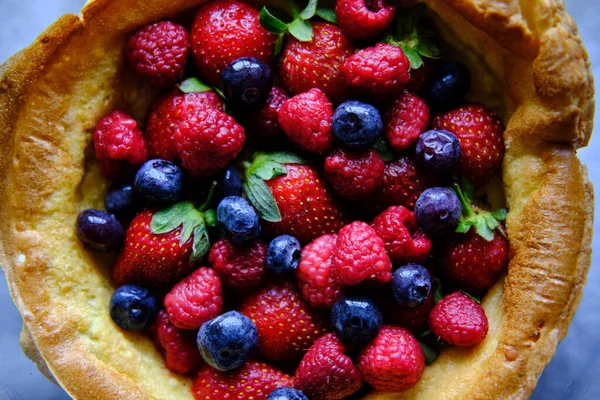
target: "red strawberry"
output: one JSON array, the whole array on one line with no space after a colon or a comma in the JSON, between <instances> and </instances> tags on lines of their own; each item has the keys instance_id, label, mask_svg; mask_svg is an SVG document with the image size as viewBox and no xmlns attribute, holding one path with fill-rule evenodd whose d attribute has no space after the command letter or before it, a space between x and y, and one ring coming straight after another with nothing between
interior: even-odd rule
<instances>
[{"instance_id":1,"label":"red strawberry","mask_svg":"<svg viewBox=\"0 0 600 400\"><path fill-rule=\"evenodd\" d=\"M115 180L125 180L131 177L142 163L147 160L148 156L143 136L137 125L136 121L124 112L118 111L114 111L99 120L94 129L93 138L96 156L98 160L101 175L108 179Z\"/></svg>"},{"instance_id":2,"label":"red strawberry","mask_svg":"<svg viewBox=\"0 0 600 400\"><path fill-rule=\"evenodd\" d=\"M293 386L293 378L269 365L261 362L251 360L242 365L240 368L227 372L221 372L214 369L207 365L203 366L198 375L194 378L192 386L192 393L195 400L236 399L244 399L263 400L267 398L268 394L278 387L289 387Z\"/></svg>"},{"instance_id":3,"label":"red strawberry","mask_svg":"<svg viewBox=\"0 0 600 400\"><path fill-rule=\"evenodd\" d=\"M488 329L488 320L482 307L476 302L464 294L459 292L455 292L446 296L438 302L431 312L429 319L430 328L434 334L438 336L445 342L455 346L468 347L481 343L487 335Z\"/></svg>"},{"instance_id":4,"label":"red strawberry","mask_svg":"<svg viewBox=\"0 0 600 400\"><path fill-rule=\"evenodd\" d=\"M141 75L150 79L150 83L157 89L163 89L175 84L183 74L189 49L189 40L187 30L182 26L169 21L163 21L143 27L129 39L125 50L125 54L131 68Z\"/></svg>"},{"instance_id":5,"label":"red strawberry","mask_svg":"<svg viewBox=\"0 0 600 400\"><path fill-rule=\"evenodd\" d=\"M235 0L216 0L207 2L198 9L192 26L190 38L193 57L203 77L214 86L220 84L220 75L225 67L238 58L248 56L255 57L268 64L272 58L276 37L262 28L259 22L259 13L249 5Z\"/></svg>"},{"instance_id":6,"label":"red strawberry","mask_svg":"<svg viewBox=\"0 0 600 400\"><path fill-rule=\"evenodd\" d=\"M368 224L358 221L352 223L343 227L338 234L336 244L332 256L332 269L334 281L346 285L355 285L363 281L371 279L381 283L389 282L392 278L392 265L384 247L384 242Z\"/></svg>"},{"instance_id":7,"label":"red strawberry","mask_svg":"<svg viewBox=\"0 0 600 400\"><path fill-rule=\"evenodd\" d=\"M231 288L251 290L260 287L266 278L266 247L261 241L256 241L246 246L237 246L227 239L222 239L214 244L209 254L209 260L215 270L221 278L224 284Z\"/></svg>"},{"instance_id":8,"label":"red strawberry","mask_svg":"<svg viewBox=\"0 0 600 400\"><path fill-rule=\"evenodd\" d=\"M413 335L405 329L388 325L384 325L375 339L366 346L360 354L357 366L364 380L376 390L386 392L398 392L406 390L415 385L421 378L425 365L425 358L419 343Z\"/></svg>"},{"instance_id":9,"label":"red strawberry","mask_svg":"<svg viewBox=\"0 0 600 400\"><path fill-rule=\"evenodd\" d=\"M369 150L362 152L350 152L340 148L336 150L325 158L324 167L324 171L325 177L338 195L350 199L361 199L373 193L382 185L384 173L384 163L379 155L374 150Z\"/></svg>"},{"instance_id":10,"label":"red strawberry","mask_svg":"<svg viewBox=\"0 0 600 400\"><path fill-rule=\"evenodd\" d=\"M256 136L265 137L265 136L272 137L278 136L282 133L280 127L278 113L282 106L289 97L283 89L274 85L265 104L251 114L246 126L248 131Z\"/></svg>"},{"instance_id":11,"label":"red strawberry","mask_svg":"<svg viewBox=\"0 0 600 400\"><path fill-rule=\"evenodd\" d=\"M256 325L259 335L258 349L261 356L270 360L287 361L299 358L314 342L317 338L325 332L326 322L324 318L313 310L302 300L300 294L291 282L280 282L265 286L258 292L244 299L239 310L251 319Z\"/></svg>"},{"instance_id":12,"label":"red strawberry","mask_svg":"<svg viewBox=\"0 0 600 400\"><path fill-rule=\"evenodd\" d=\"M335 6L335 11L338 23L343 32L350 38L360 40L367 40L375 37L384 31L394 18L395 10L395 6L387 3L385 0L337 0Z\"/></svg>"},{"instance_id":13,"label":"red strawberry","mask_svg":"<svg viewBox=\"0 0 600 400\"><path fill-rule=\"evenodd\" d=\"M222 312L223 306L223 298L220 278L214 270L206 267L201 267L174 286L165 298L163 303L168 313L170 321L176 326L183 329L197 329L205 322L216 317Z\"/></svg>"},{"instance_id":14,"label":"red strawberry","mask_svg":"<svg viewBox=\"0 0 600 400\"><path fill-rule=\"evenodd\" d=\"M307 245L302 250L301 260L297 269L296 275L301 293L304 299L312 306L319 309L330 309L343 295L343 287L332 280L331 274L331 256L336 243L337 235L323 235Z\"/></svg>"},{"instance_id":15,"label":"red strawberry","mask_svg":"<svg viewBox=\"0 0 600 400\"><path fill-rule=\"evenodd\" d=\"M398 152L409 148L415 145L420 134L424 132L429 124L430 113L425 101L421 98L407 91L405 91L388 109L384 115L384 133L392 149Z\"/></svg>"},{"instance_id":16,"label":"red strawberry","mask_svg":"<svg viewBox=\"0 0 600 400\"><path fill-rule=\"evenodd\" d=\"M436 116L432 124L432 128L448 130L458 137L461 147L461 156L458 167L460 173L478 187L485 185L493 175L499 171L504 153L503 136L504 128L499 118L491 111L484 106L472 104L464 106L455 110Z\"/></svg>"},{"instance_id":17,"label":"red strawberry","mask_svg":"<svg viewBox=\"0 0 600 400\"><path fill-rule=\"evenodd\" d=\"M393 205L401 205L411 210L413 209L417 199L424 190L434 185L432 177L417 169L412 158L407 156L402 156L395 160L386 164L384 170L384 176L383 183L376 197L377 206L383 209Z\"/></svg>"},{"instance_id":18,"label":"red strawberry","mask_svg":"<svg viewBox=\"0 0 600 400\"><path fill-rule=\"evenodd\" d=\"M362 381L359 371L354 365L352 360L347 354L350 349L339 340L332 332L318 339L304 356L295 373L294 386L313 400L330 400L341 399L352 394L360 389L362 385Z\"/></svg>"}]
</instances>

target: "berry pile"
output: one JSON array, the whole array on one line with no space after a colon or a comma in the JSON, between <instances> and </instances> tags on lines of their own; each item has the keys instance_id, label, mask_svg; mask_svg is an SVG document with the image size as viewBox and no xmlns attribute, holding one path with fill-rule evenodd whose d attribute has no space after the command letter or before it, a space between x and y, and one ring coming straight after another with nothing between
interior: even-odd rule
<instances>
[{"instance_id":1,"label":"berry pile","mask_svg":"<svg viewBox=\"0 0 600 400\"><path fill-rule=\"evenodd\" d=\"M80 243L91 251L117 253L111 273L116 288L109 306L111 319L122 330L148 332L170 371L195 376L191 392L196 399L243 398L280 400L341 399L369 388L390 392L404 391L418 383L425 369L446 346L476 346L486 338L489 322L478 299L504 274L508 260L508 242L503 223L507 210L490 211L486 193L492 176L498 175L503 156L503 127L499 118L483 105L466 103L470 87L469 71L462 64L441 58L424 5L401 10L383 0L338 0L334 10L319 9L313 0L302 11L292 2L290 18L285 22L265 7L260 11L236 0L213 0L199 7L189 27L165 20L142 28L129 39L124 54L129 66L162 93L151 106L145 121L135 121L126 111L116 110L99 120L92 137L101 176L114 182L105 195L105 210L82 210L75 224Z\"/></svg>"}]
</instances>

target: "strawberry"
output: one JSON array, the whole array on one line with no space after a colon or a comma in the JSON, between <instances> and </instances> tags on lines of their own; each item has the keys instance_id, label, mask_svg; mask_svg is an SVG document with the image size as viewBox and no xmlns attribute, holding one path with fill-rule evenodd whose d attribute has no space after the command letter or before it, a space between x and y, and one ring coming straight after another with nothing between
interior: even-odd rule
<instances>
[{"instance_id":1,"label":"strawberry","mask_svg":"<svg viewBox=\"0 0 600 400\"><path fill-rule=\"evenodd\" d=\"M295 375L294 386L313 400L328 400L341 399L352 394L360 389L362 385L362 381L359 371L354 365L352 360L347 354L350 349L337 338L334 333L328 333L317 340L304 356L297 369Z\"/></svg>"},{"instance_id":2,"label":"strawberry","mask_svg":"<svg viewBox=\"0 0 600 400\"><path fill-rule=\"evenodd\" d=\"M214 244L209 253L209 260L212 266L222 279L224 284L229 287L234 289L249 290L255 289L261 286L265 279L267 270L266 265L266 247L261 241L255 241L246 246L235 245L229 239L222 239Z\"/></svg>"},{"instance_id":3,"label":"strawberry","mask_svg":"<svg viewBox=\"0 0 600 400\"><path fill-rule=\"evenodd\" d=\"M488 329L488 321L483 309L478 303L462 293L458 292L454 292L446 296L438 302L431 312L429 319L430 328L434 334L438 336L445 342L455 346L464 347L469 347L481 343L487 335Z\"/></svg>"},{"instance_id":4,"label":"strawberry","mask_svg":"<svg viewBox=\"0 0 600 400\"><path fill-rule=\"evenodd\" d=\"M392 149L398 152L413 147L416 143L420 134L423 133L429 124L430 113L425 101L421 98L405 90L396 101L389 107L384 115L384 133Z\"/></svg>"},{"instance_id":5,"label":"strawberry","mask_svg":"<svg viewBox=\"0 0 600 400\"><path fill-rule=\"evenodd\" d=\"M341 148L332 152L325 158L324 165L324 173L325 177L338 195L350 199L359 199L364 198L373 193L382 185L384 173L384 163L379 155L374 150L369 150L362 152L350 152Z\"/></svg>"},{"instance_id":6,"label":"strawberry","mask_svg":"<svg viewBox=\"0 0 600 400\"><path fill-rule=\"evenodd\" d=\"M195 400L234 399L242 399L265 400L270 392L279 387L289 387L293 386L293 378L269 365L261 362L251 360L247 362L239 368L228 372L221 372L214 369L207 365L203 366L198 374L194 379L192 385L192 393Z\"/></svg>"},{"instance_id":7,"label":"strawberry","mask_svg":"<svg viewBox=\"0 0 600 400\"><path fill-rule=\"evenodd\" d=\"M384 0L367 1L363 0L337 0L335 6L335 12L339 26L348 37L358 40L366 40L371 39L382 33L392 21L394 19L395 7L393 4L389 4Z\"/></svg>"},{"instance_id":8,"label":"strawberry","mask_svg":"<svg viewBox=\"0 0 600 400\"><path fill-rule=\"evenodd\" d=\"M258 351L261 356L269 360L288 361L299 358L314 342L322 334L326 331L326 320L309 307L302 299L294 285L289 282L279 282L264 286L261 290L243 300L239 310L251 319L256 325L259 335Z\"/></svg>"}]
</instances>

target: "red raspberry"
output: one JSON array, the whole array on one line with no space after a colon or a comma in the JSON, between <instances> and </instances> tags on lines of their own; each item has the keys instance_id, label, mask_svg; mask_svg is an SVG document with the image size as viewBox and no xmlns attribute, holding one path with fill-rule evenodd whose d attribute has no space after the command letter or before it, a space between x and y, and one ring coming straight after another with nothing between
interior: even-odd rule
<instances>
[{"instance_id":1,"label":"red raspberry","mask_svg":"<svg viewBox=\"0 0 600 400\"><path fill-rule=\"evenodd\" d=\"M382 33L393 20L395 12L395 6L389 4L384 0L337 0L335 6L335 11L338 24L344 33L350 38L360 40L365 40L373 38Z\"/></svg>"},{"instance_id":2,"label":"red raspberry","mask_svg":"<svg viewBox=\"0 0 600 400\"><path fill-rule=\"evenodd\" d=\"M386 250L390 258L393 263L402 263L423 261L427 259L432 245L431 241L419 227L412 212L402 206L391 206L373 220L372 226L378 236L384 240Z\"/></svg>"},{"instance_id":3,"label":"red raspberry","mask_svg":"<svg viewBox=\"0 0 600 400\"><path fill-rule=\"evenodd\" d=\"M348 86L361 94L377 96L380 100L381 96L394 95L401 93L409 79L409 74L410 64L404 53L400 47L395 46L383 43L378 43L374 46L360 50L345 60L341 67L341 71Z\"/></svg>"},{"instance_id":4,"label":"red raspberry","mask_svg":"<svg viewBox=\"0 0 600 400\"><path fill-rule=\"evenodd\" d=\"M421 378L425 365L425 360L423 352L416 338L406 329L392 326L384 325L376 338L365 347L359 356L358 368L364 380L376 390L386 392L398 392L406 390L415 385Z\"/></svg>"},{"instance_id":5,"label":"red raspberry","mask_svg":"<svg viewBox=\"0 0 600 400\"><path fill-rule=\"evenodd\" d=\"M319 153L323 152L331 147L333 143L333 134L331 128L333 113L332 105L321 90L314 88L307 92L295 96L285 102L282 106L278 114L279 124L290 140L304 150Z\"/></svg>"},{"instance_id":6,"label":"red raspberry","mask_svg":"<svg viewBox=\"0 0 600 400\"><path fill-rule=\"evenodd\" d=\"M429 319L430 328L434 334L438 336L445 342L455 346L466 347L477 345L483 341L487 335L488 329L488 320L482 307L476 302L464 294L459 292L455 292L446 296L438 302L431 312Z\"/></svg>"},{"instance_id":7,"label":"red raspberry","mask_svg":"<svg viewBox=\"0 0 600 400\"><path fill-rule=\"evenodd\" d=\"M324 173L327 180L331 185L337 194L343 197L356 200L367 196L373 193L382 185L384 172L384 163L378 154L374 150L369 150L362 152L350 152L343 149L338 149L326 157L324 164Z\"/></svg>"},{"instance_id":8,"label":"red raspberry","mask_svg":"<svg viewBox=\"0 0 600 400\"><path fill-rule=\"evenodd\" d=\"M205 322L217 316L221 313L223 306L223 299L221 282L217 274L212 268L201 267L174 286L164 299L164 305L168 313L170 321L176 326L183 329L197 329Z\"/></svg>"},{"instance_id":9,"label":"red raspberry","mask_svg":"<svg viewBox=\"0 0 600 400\"><path fill-rule=\"evenodd\" d=\"M227 239L222 239L214 244L209 255L209 260L212 265L213 269L217 271L224 284L235 289L254 289L260 287L264 281L266 276L266 247L261 241L256 241L247 246L236 246Z\"/></svg>"},{"instance_id":10,"label":"red raspberry","mask_svg":"<svg viewBox=\"0 0 600 400\"><path fill-rule=\"evenodd\" d=\"M184 27L169 21L163 21L144 27L135 33L129 40L125 50L125 54L130 66L139 74L150 79L150 83L157 89L163 89L175 84L183 74L189 49L188 33Z\"/></svg>"},{"instance_id":11,"label":"red raspberry","mask_svg":"<svg viewBox=\"0 0 600 400\"><path fill-rule=\"evenodd\" d=\"M425 101L421 98L407 91L405 91L387 110L384 115L384 133L392 149L398 152L413 147L416 143L420 134L424 132L429 124L430 113Z\"/></svg>"},{"instance_id":12,"label":"red raspberry","mask_svg":"<svg viewBox=\"0 0 600 400\"><path fill-rule=\"evenodd\" d=\"M335 303L339 299L343 296L343 287L332 280L331 274L331 256L336 243L337 235L323 235L307 245L302 250L302 256L296 272L299 288L304 299L312 306L319 309L330 309Z\"/></svg>"},{"instance_id":13,"label":"red raspberry","mask_svg":"<svg viewBox=\"0 0 600 400\"><path fill-rule=\"evenodd\" d=\"M417 169L412 158L405 156L401 156L396 160L386 164L384 170L384 176L383 183L376 199L379 207L385 208L392 205L401 205L411 210L413 209L417 199L424 190L434 185L433 179L428 175Z\"/></svg>"},{"instance_id":14,"label":"red raspberry","mask_svg":"<svg viewBox=\"0 0 600 400\"><path fill-rule=\"evenodd\" d=\"M100 119L94 128L93 138L96 156L98 160L101 175L108 179L115 180L125 180L131 177L137 169L137 167L147 160L148 154L142 133L139 129L135 120L125 113L120 111L115 111Z\"/></svg>"},{"instance_id":15,"label":"red raspberry","mask_svg":"<svg viewBox=\"0 0 600 400\"><path fill-rule=\"evenodd\" d=\"M392 264L385 250L383 241L369 225L363 222L356 221L344 227L339 231L336 243L332 256L332 268L334 279L338 283L346 285L355 285L361 282L369 279L373 279L381 283L389 282L392 278Z\"/></svg>"},{"instance_id":16,"label":"red raspberry","mask_svg":"<svg viewBox=\"0 0 600 400\"><path fill-rule=\"evenodd\" d=\"M231 161L235 159L241 150L245 140L245 131L232 117L219 110L209 109L203 110L195 109L183 117L175 130L174 136L177 150L184 168L194 176L208 176L227 167Z\"/></svg>"},{"instance_id":17,"label":"red raspberry","mask_svg":"<svg viewBox=\"0 0 600 400\"><path fill-rule=\"evenodd\" d=\"M247 125L247 130L252 134L258 136L271 136L269 137L278 136L282 132L279 124L278 113L282 106L289 97L281 87L273 86L266 103L250 115Z\"/></svg>"},{"instance_id":18,"label":"red raspberry","mask_svg":"<svg viewBox=\"0 0 600 400\"><path fill-rule=\"evenodd\" d=\"M341 399L354 393L360 389L362 385L361 377L351 358L346 354L350 349L345 345L332 333L328 333L317 340L304 356L295 373L294 387L300 390L312 400L320 400Z\"/></svg>"}]
</instances>

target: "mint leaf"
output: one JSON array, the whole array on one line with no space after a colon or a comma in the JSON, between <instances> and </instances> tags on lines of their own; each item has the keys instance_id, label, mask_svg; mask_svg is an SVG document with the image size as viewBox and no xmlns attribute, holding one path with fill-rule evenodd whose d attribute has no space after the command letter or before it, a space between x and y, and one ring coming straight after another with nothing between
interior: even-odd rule
<instances>
[{"instance_id":1,"label":"mint leaf","mask_svg":"<svg viewBox=\"0 0 600 400\"><path fill-rule=\"evenodd\" d=\"M316 15L328 22L335 24L337 24L337 19L334 10L330 9L319 9L317 10L316 11Z\"/></svg>"},{"instance_id":2,"label":"mint leaf","mask_svg":"<svg viewBox=\"0 0 600 400\"><path fill-rule=\"evenodd\" d=\"M391 148L387 142L383 137L380 137L375 143L373 146L373 150L377 153L384 162L388 162L393 160L394 156L392 152Z\"/></svg>"},{"instance_id":3,"label":"mint leaf","mask_svg":"<svg viewBox=\"0 0 600 400\"><path fill-rule=\"evenodd\" d=\"M313 31L312 27L310 23L301 19L296 19L291 23L289 24L288 29L289 33L293 36L300 41L305 42L310 42L313 38Z\"/></svg>"},{"instance_id":4,"label":"mint leaf","mask_svg":"<svg viewBox=\"0 0 600 400\"><path fill-rule=\"evenodd\" d=\"M263 180L257 176L252 174L248 174L246 182L244 184L244 190L250 202L256 209L260 217L270 222L277 222L281 221L281 215L278 207L269 188Z\"/></svg>"},{"instance_id":5,"label":"mint leaf","mask_svg":"<svg viewBox=\"0 0 600 400\"><path fill-rule=\"evenodd\" d=\"M197 261L207 254L210 248L210 243L208 233L204 224L202 224L197 226L194 230L194 240L192 246L192 253L189 260L193 262Z\"/></svg>"},{"instance_id":6,"label":"mint leaf","mask_svg":"<svg viewBox=\"0 0 600 400\"><path fill-rule=\"evenodd\" d=\"M204 92L212 90L211 87L203 83L197 78L193 77L185 80L179 84L179 88L182 92L186 93L199 92Z\"/></svg>"},{"instance_id":7,"label":"mint leaf","mask_svg":"<svg viewBox=\"0 0 600 400\"><path fill-rule=\"evenodd\" d=\"M277 162L283 164L304 164L308 162L301 157L293 153L289 152L275 152L277 153L264 154L269 160Z\"/></svg>"},{"instance_id":8,"label":"mint leaf","mask_svg":"<svg viewBox=\"0 0 600 400\"><path fill-rule=\"evenodd\" d=\"M308 4L302 12L300 12L299 17L304 20L307 20L311 18L315 15L317 4L317 0L309 0Z\"/></svg>"},{"instance_id":9,"label":"mint leaf","mask_svg":"<svg viewBox=\"0 0 600 400\"><path fill-rule=\"evenodd\" d=\"M430 365L436 361L439 356L439 352L436 349L421 341L419 341L419 343L423 351L425 357L425 361L427 365Z\"/></svg>"},{"instance_id":10,"label":"mint leaf","mask_svg":"<svg viewBox=\"0 0 600 400\"><path fill-rule=\"evenodd\" d=\"M283 165L279 163L274 161L268 160L257 165L248 172L255 175L264 180L269 180L275 177L287 174L287 169Z\"/></svg>"},{"instance_id":11,"label":"mint leaf","mask_svg":"<svg viewBox=\"0 0 600 400\"><path fill-rule=\"evenodd\" d=\"M505 208L501 208L503 209L498 209L493 211L490 213L496 220L501 221L505 221L507 216L508 210Z\"/></svg>"},{"instance_id":12,"label":"mint leaf","mask_svg":"<svg viewBox=\"0 0 600 400\"><path fill-rule=\"evenodd\" d=\"M191 210L194 210L194 205L190 202L181 202L155 213L152 219L150 227L153 234L162 234L170 232L178 228L183 223L186 216Z\"/></svg>"},{"instance_id":13,"label":"mint leaf","mask_svg":"<svg viewBox=\"0 0 600 400\"><path fill-rule=\"evenodd\" d=\"M288 31L288 25L270 13L268 9L264 6L260 11L259 16L259 21L262 27L268 31L276 34L280 35Z\"/></svg>"}]
</instances>

